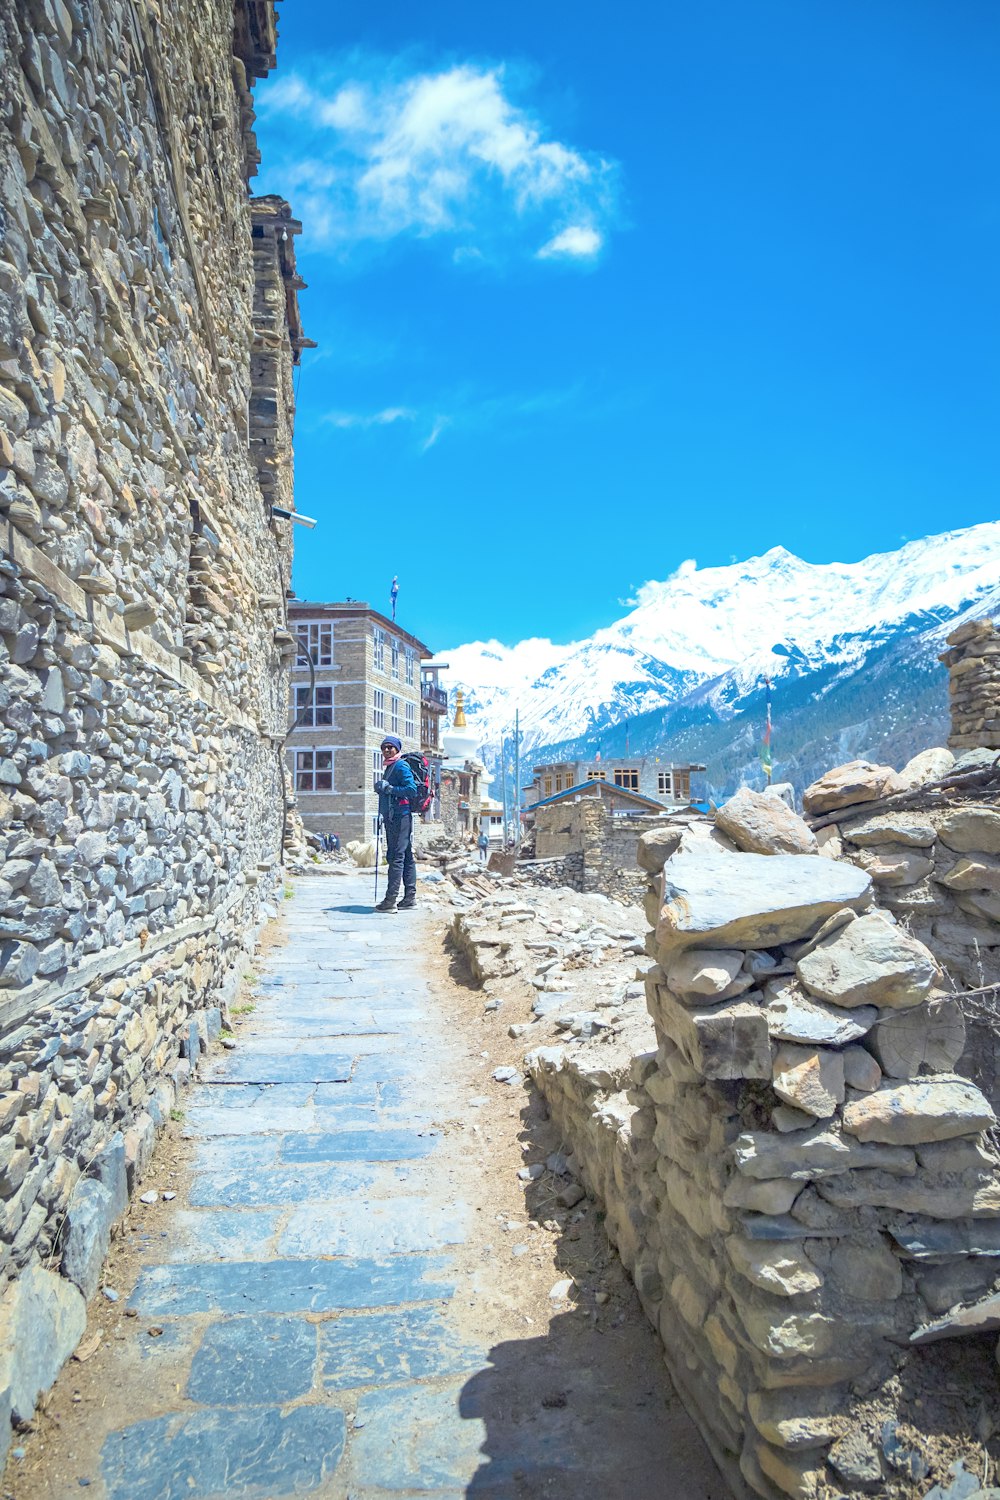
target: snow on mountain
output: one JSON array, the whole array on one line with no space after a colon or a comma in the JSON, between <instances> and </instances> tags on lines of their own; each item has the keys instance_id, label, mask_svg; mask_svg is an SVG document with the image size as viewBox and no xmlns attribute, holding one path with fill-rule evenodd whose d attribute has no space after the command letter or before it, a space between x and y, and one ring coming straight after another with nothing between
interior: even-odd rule
<instances>
[{"instance_id":1,"label":"snow on mountain","mask_svg":"<svg viewBox=\"0 0 1000 1500\"><path fill-rule=\"evenodd\" d=\"M896 552L876 554L855 563L809 564L779 546L739 564L701 569L688 560L664 581L643 584L629 613L584 641L561 645L536 637L508 647L496 641L470 643L442 653L449 662L448 685L466 688L466 709L488 750L497 746L519 710L525 750L585 738L595 746L602 730L677 703L706 685L719 712L759 687L764 674L776 679L821 673L828 692L839 677L827 669L839 667L842 675L857 670L871 650L904 635L929 632L942 637L961 613L983 607L1000 585L1000 521L908 542Z\"/></svg>"}]
</instances>

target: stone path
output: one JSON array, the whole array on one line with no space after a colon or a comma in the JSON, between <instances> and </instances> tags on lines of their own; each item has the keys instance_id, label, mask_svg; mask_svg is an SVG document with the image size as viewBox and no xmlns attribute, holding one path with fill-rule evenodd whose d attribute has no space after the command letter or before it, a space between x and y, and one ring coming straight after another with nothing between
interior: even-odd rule
<instances>
[{"instance_id":1,"label":"stone path","mask_svg":"<svg viewBox=\"0 0 1000 1500\"><path fill-rule=\"evenodd\" d=\"M435 1014L432 987L414 970L411 949L426 913L372 916L367 878L303 878L286 908L288 943L270 951L254 1021L190 1094L186 1117L197 1147L188 1205L172 1214L164 1238L149 1245L129 1306L136 1334L162 1329L155 1339L136 1337L119 1376L137 1390L134 1412L156 1413L107 1430L90 1493L111 1500L200 1500L309 1494L340 1500L398 1500L404 1496L561 1497L642 1500L673 1492L691 1500L722 1500L725 1492L684 1414L663 1415L663 1393L609 1388L598 1351L569 1374L574 1401L539 1401L538 1379L568 1380L553 1333L495 1344L473 1334L476 1281L467 1268L483 1191L464 1138L441 1135L432 1122L460 1109L469 1092L469 1059ZM47 1494L77 1493L75 1479L66 1474ZM455 1078L464 1078L459 1095L441 1104Z\"/></svg>"}]
</instances>

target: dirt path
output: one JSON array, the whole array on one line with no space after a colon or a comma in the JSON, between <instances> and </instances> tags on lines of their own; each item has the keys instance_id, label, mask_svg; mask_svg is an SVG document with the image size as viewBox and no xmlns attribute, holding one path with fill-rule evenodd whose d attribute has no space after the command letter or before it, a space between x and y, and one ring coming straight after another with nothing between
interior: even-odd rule
<instances>
[{"instance_id":1,"label":"dirt path","mask_svg":"<svg viewBox=\"0 0 1000 1500\"><path fill-rule=\"evenodd\" d=\"M516 1175L524 1163L541 1163L559 1146L540 1102L522 1087L496 1083L481 1000L450 975L433 909L382 918L371 916L366 878L301 879L287 913L288 941L264 958L258 1003L241 1028L236 1049L213 1059L160 1148L142 1190L160 1194L153 1204L134 1203L105 1278L118 1300L96 1297L82 1363L71 1362L6 1472L6 1493L18 1500L56 1500L86 1490L103 1500L204 1500L308 1494L345 1500L414 1496L636 1500L725 1500L726 1490L667 1381L656 1343L588 1200L562 1207L551 1176L526 1184Z\"/></svg>"}]
</instances>

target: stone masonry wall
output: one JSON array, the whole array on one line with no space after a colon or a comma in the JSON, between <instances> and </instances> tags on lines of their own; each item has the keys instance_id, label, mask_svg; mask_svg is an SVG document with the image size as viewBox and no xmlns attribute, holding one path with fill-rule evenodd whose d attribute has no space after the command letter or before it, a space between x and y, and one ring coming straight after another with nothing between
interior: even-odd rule
<instances>
[{"instance_id":1,"label":"stone masonry wall","mask_svg":"<svg viewBox=\"0 0 1000 1500\"><path fill-rule=\"evenodd\" d=\"M962 1013L929 950L874 904L868 872L813 853L753 852L796 836L807 848L813 835L789 810L774 811L774 836L761 837L773 800L761 796L722 833L704 826L646 834L639 858L650 879L647 997L657 1048L634 1058L627 1073L580 1048L543 1048L525 1060L573 1151L663 1344L671 1376L736 1494L809 1498L829 1483L848 1484L851 1400L889 1375L898 1349L939 1313L993 1284L1000 1269L1000 1170L986 1138L996 1119L981 1091L951 1070L962 1047Z\"/></svg>"},{"instance_id":2,"label":"stone masonry wall","mask_svg":"<svg viewBox=\"0 0 1000 1500\"><path fill-rule=\"evenodd\" d=\"M271 521L247 424L254 388L254 260L246 177L256 161L249 83L273 64L274 10L269 1L202 0L134 6L122 0L0 0L0 646L0 1288L0 1389L15 1419L27 1416L78 1338L113 1223L146 1163L154 1135L212 1032L280 876L281 769L278 752L287 710L279 628L290 563L290 528ZM290 380L271 371L277 434L290 434ZM277 343L286 366L297 356L292 318ZM274 494L290 494L290 447L286 443Z\"/></svg>"},{"instance_id":3,"label":"stone masonry wall","mask_svg":"<svg viewBox=\"0 0 1000 1500\"><path fill-rule=\"evenodd\" d=\"M990 619L965 623L947 636L948 650L939 659L949 668L949 682L951 721L950 748L958 752L971 747L985 747L1000 751L1000 632Z\"/></svg>"},{"instance_id":4,"label":"stone masonry wall","mask_svg":"<svg viewBox=\"0 0 1000 1500\"><path fill-rule=\"evenodd\" d=\"M610 806L597 797L587 796L541 808L535 814L535 849L539 860L568 856L580 861L582 870L580 890L599 892L629 903L638 902L645 890L645 881L636 863L639 839L647 830L664 822L662 816L615 816Z\"/></svg>"}]
</instances>

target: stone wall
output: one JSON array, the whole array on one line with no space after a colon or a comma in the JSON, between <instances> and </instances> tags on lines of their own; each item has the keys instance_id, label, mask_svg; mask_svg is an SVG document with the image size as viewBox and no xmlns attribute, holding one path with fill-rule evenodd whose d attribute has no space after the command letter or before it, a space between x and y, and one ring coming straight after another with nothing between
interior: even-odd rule
<instances>
[{"instance_id":1,"label":"stone wall","mask_svg":"<svg viewBox=\"0 0 1000 1500\"><path fill-rule=\"evenodd\" d=\"M622 1066L582 1048L542 1048L527 1059L591 1191L606 1210L608 1229L663 1340L666 1362L676 1385L736 1494L814 1497L828 1484L850 1486L852 1400L891 1375L899 1349L933 1316L992 1285L1000 1268L1000 1173L986 1136L996 1119L979 1089L951 1071L962 1048L962 1008L945 989L933 954L873 902L870 875L852 864L810 854L743 852L736 843L707 827L646 835L639 857L650 878L647 995L657 1046ZM759 797L743 829L747 842L757 842L768 799ZM875 1454L875 1483L885 1482Z\"/></svg>"},{"instance_id":2,"label":"stone wall","mask_svg":"<svg viewBox=\"0 0 1000 1500\"><path fill-rule=\"evenodd\" d=\"M143 1170L155 1133L213 1031L280 877L281 763L287 694L281 654L291 527L271 520L267 498L291 497L291 367L302 341L294 306L294 262L274 244L255 258L246 179L256 160L249 84L273 64L274 10L270 0L237 0L218 0L136 7L119 0L0 0L0 606L0 1287L0 1352L14 1416L24 1417L72 1348L97 1281L109 1229ZM266 278L278 264L280 317L256 330L254 268ZM248 426L266 364L273 442L266 457Z\"/></svg>"},{"instance_id":3,"label":"stone wall","mask_svg":"<svg viewBox=\"0 0 1000 1500\"><path fill-rule=\"evenodd\" d=\"M638 902L645 890L645 879L636 865L640 837L649 829L663 825L667 820L665 815L616 815L608 802L598 796L590 795L539 808L535 815L535 849L538 860L569 857L581 867L580 882L566 881L577 889L599 892L629 903ZM686 822L691 815L683 814L680 819Z\"/></svg>"},{"instance_id":4,"label":"stone wall","mask_svg":"<svg viewBox=\"0 0 1000 1500\"><path fill-rule=\"evenodd\" d=\"M990 619L965 623L946 637L949 648L939 659L949 668L951 727L949 746L958 752L971 747L985 747L1000 751L1000 632Z\"/></svg>"}]
</instances>

